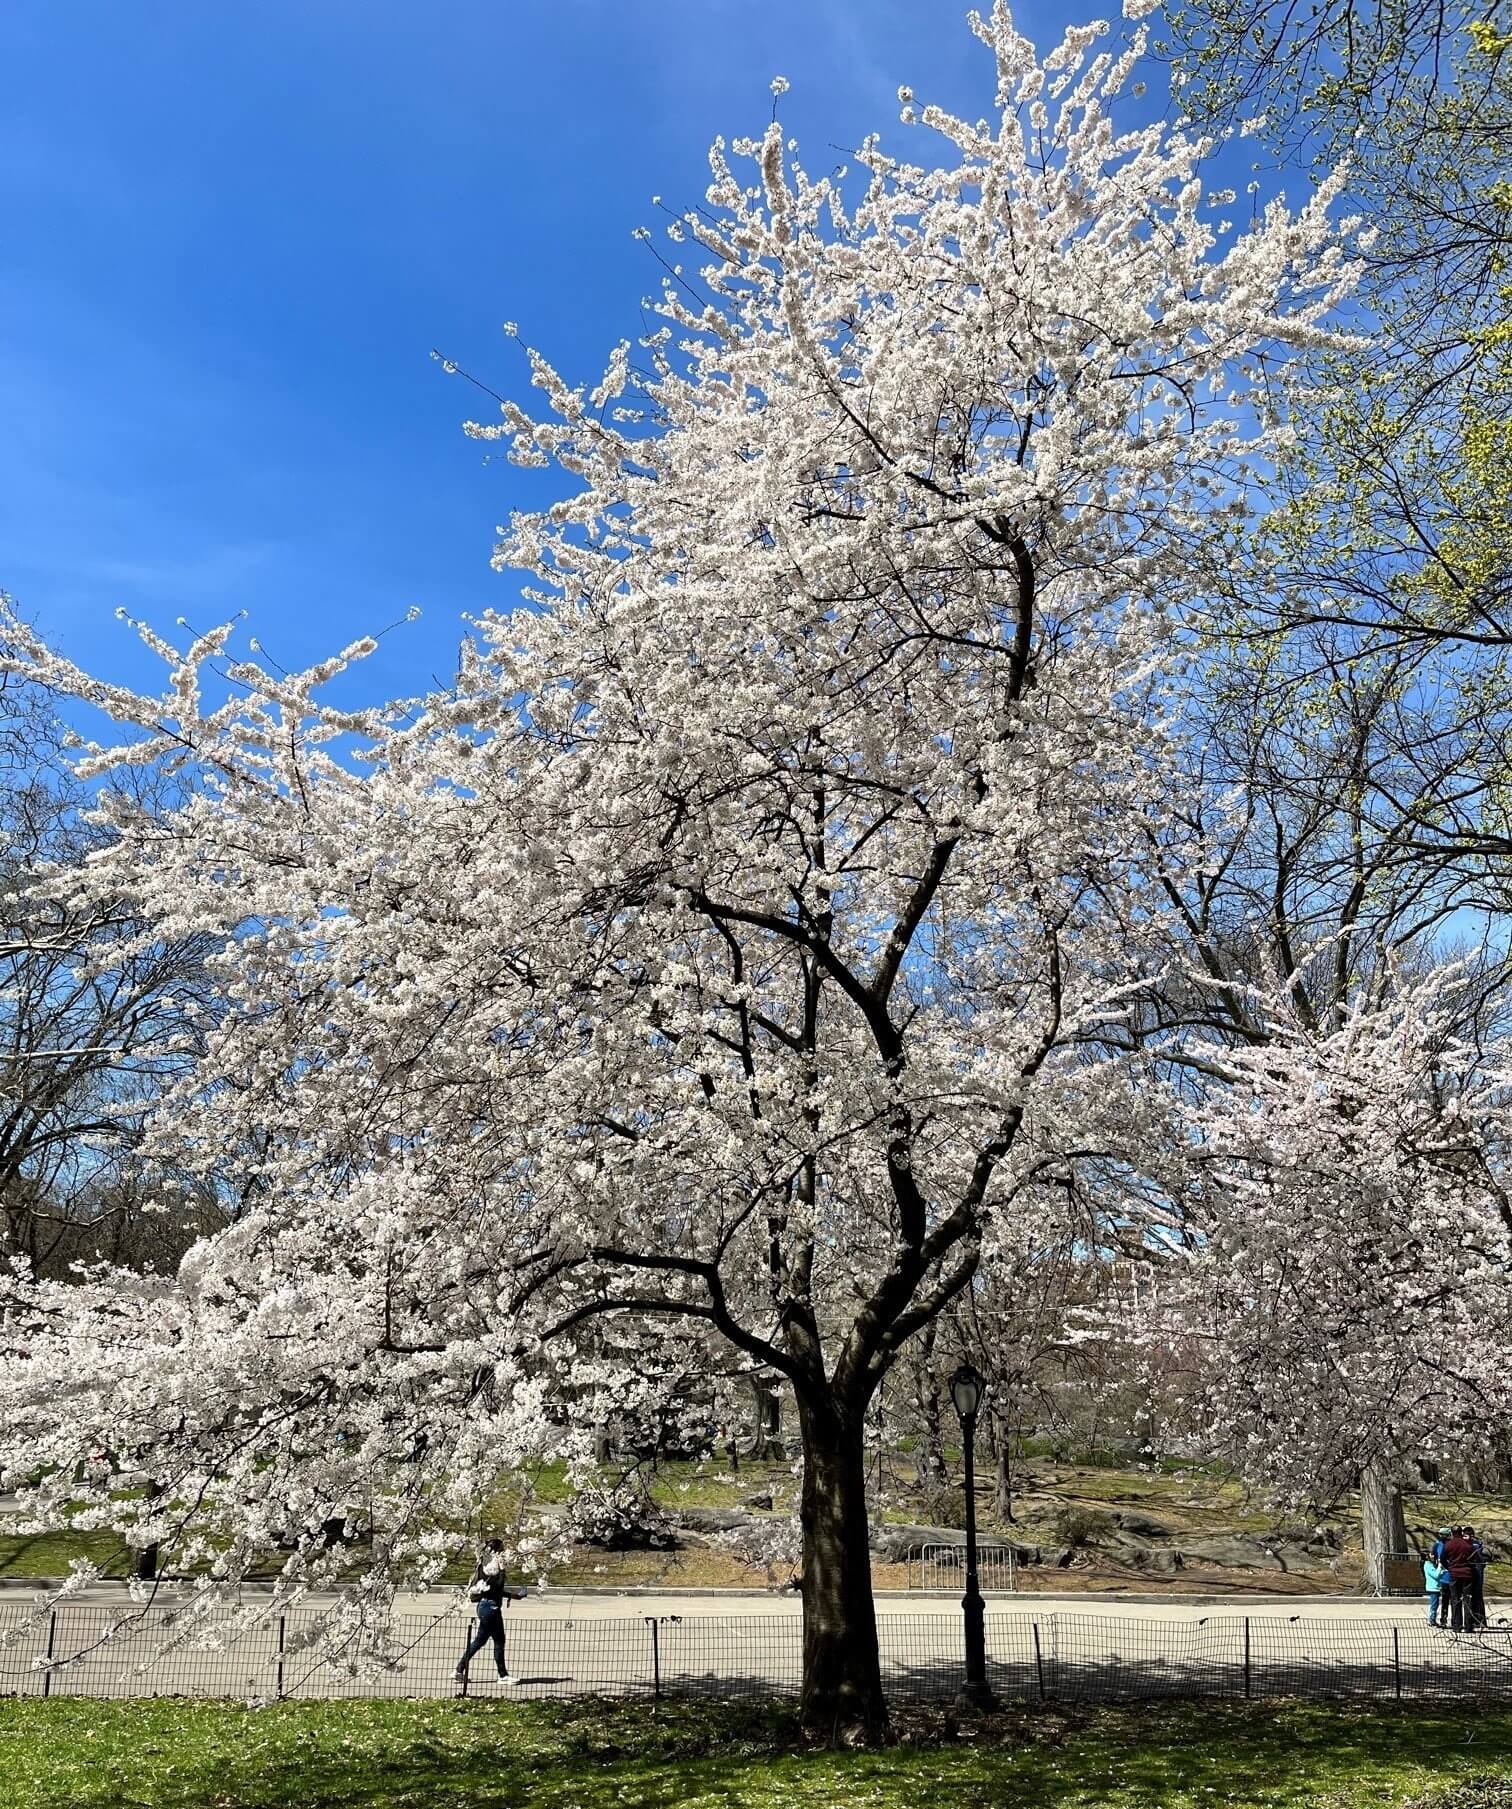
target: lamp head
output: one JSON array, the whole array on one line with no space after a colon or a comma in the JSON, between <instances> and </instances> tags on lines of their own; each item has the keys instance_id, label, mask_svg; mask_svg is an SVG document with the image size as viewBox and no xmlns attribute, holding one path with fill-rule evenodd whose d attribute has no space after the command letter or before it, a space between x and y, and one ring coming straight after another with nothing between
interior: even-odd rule
<instances>
[{"instance_id":1,"label":"lamp head","mask_svg":"<svg viewBox=\"0 0 1512 1809\"><path fill-rule=\"evenodd\" d=\"M952 1375L949 1382L950 1393L957 1414L963 1421L975 1418L985 1391L985 1380L971 1364L962 1364Z\"/></svg>"}]
</instances>

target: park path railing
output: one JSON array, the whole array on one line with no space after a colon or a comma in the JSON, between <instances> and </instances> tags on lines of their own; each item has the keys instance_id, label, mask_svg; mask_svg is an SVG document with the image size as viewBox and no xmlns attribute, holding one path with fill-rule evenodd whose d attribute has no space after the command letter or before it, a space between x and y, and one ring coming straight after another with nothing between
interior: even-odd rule
<instances>
[{"instance_id":1,"label":"park path railing","mask_svg":"<svg viewBox=\"0 0 1512 1809\"><path fill-rule=\"evenodd\" d=\"M1005 1701L1106 1701L1182 1697L1350 1697L1373 1700L1512 1700L1512 1628L1458 1636L1407 1619L1210 1615L1181 1620L1049 1611L987 1613L989 1681ZM172 1621L160 1610L129 1618L120 1608L68 1605L38 1618L28 1607L0 1605L0 1696L171 1696L261 1701L321 1698L436 1697L460 1693L453 1672L471 1623L460 1614L396 1616L382 1637L363 1633L333 1651L310 1644L320 1616L301 1610L253 1625L229 1609L221 1623L175 1645ZM466 1693L473 1696L783 1697L797 1693L801 1669L801 1632L798 1614L650 1616L574 1619L517 1609L508 1627L509 1687L496 1682L487 1650L475 1658ZM882 1614L878 1620L885 1685L898 1703L952 1700L962 1682L961 1623L951 1614Z\"/></svg>"},{"instance_id":2,"label":"park path railing","mask_svg":"<svg viewBox=\"0 0 1512 1809\"><path fill-rule=\"evenodd\" d=\"M964 1586L966 1547L961 1543L926 1544L921 1548L919 1564L919 1588L926 1590L961 1590ZM1015 1592L1017 1587L1017 1564L1013 1547L987 1544L978 1547L978 1584L984 1594Z\"/></svg>"}]
</instances>

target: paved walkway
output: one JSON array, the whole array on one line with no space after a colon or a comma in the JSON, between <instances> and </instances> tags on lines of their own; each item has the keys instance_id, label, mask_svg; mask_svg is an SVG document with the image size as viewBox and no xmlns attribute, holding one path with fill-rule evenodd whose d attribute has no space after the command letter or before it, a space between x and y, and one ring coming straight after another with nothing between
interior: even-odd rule
<instances>
[{"instance_id":1,"label":"paved walkway","mask_svg":"<svg viewBox=\"0 0 1512 1809\"><path fill-rule=\"evenodd\" d=\"M991 1679L1005 1698L1103 1700L1122 1696L1347 1694L1374 1699L1491 1697L1512 1700L1512 1628L1466 1638L1428 1629L1415 1603L1322 1599L1179 1604L1015 1595L988 1600L987 1646ZM0 1595L0 1694L178 1695L237 1699L440 1696L458 1693L454 1668L475 1621L455 1592L404 1600L385 1635L349 1639L334 1651L319 1644L322 1604L312 1602L273 1619L258 1615L249 1590L242 1611L224 1610L217 1628L185 1636L165 1590L146 1615L133 1616L122 1591L99 1589L51 1613L9 1590ZM496 1682L489 1650L476 1656L468 1686L470 1695L691 1694L721 1697L794 1693L801 1673L801 1618L792 1597L586 1595L554 1590L511 1607L505 1624L510 1683ZM949 1700L960 1686L962 1641L959 1599L918 1595L877 1600L884 1681L899 1700Z\"/></svg>"},{"instance_id":2,"label":"paved walkway","mask_svg":"<svg viewBox=\"0 0 1512 1809\"><path fill-rule=\"evenodd\" d=\"M1378 1599L1333 1595L1243 1595L1213 1594L1128 1596L1021 1591L987 1595L988 1612L1075 1613L1162 1623L1186 1623L1207 1616L1353 1621L1402 1621L1423 1617L1419 1597ZM532 1591L510 1610L516 1623L543 1618L581 1621L659 1616L732 1619L799 1618L802 1606L794 1592L720 1591L619 1591L559 1586ZM883 1592L874 1599L878 1615L960 1615L959 1592ZM423 1593L405 1592L396 1597L396 1613L428 1618L471 1613L460 1589L446 1588ZM71 1600L90 1607L129 1607L129 1596L121 1584L95 1584ZM0 1591L0 1611L28 1600L35 1591L15 1583ZM190 1593L172 1585L162 1585L154 1599L154 1608L170 1608ZM240 1592L239 1601L250 1606L267 1598L267 1588L249 1584ZM304 1606L324 1607L336 1598L314 1593L304 1599ZM1511 1603L1492 1609L1492 1616L1512 1612Z\"/></svg>"}]
</instances>

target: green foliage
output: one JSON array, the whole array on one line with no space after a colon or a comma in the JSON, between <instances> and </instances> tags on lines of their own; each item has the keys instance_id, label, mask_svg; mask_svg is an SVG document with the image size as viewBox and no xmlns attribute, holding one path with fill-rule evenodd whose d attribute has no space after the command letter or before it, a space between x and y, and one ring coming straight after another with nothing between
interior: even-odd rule
<instances>
[{"instance_id":1,"label":"green foliage","mask_svg":"<svg viewBox=\"0 0 1512 1809\"><path fill-rule=\"evenodd\" d=\"M1512 694L1504 650L1512 620L1512 224L1507 148L1512 142L1512 7L1419 0L1326 0L1302 10L1275 0L1191 0L1172 17L1184 101L1204 123L1223 126L1246 114L1265 116L1255 144L1288 161L1350 159L1352 196L1370 227L1357 317L1362 343L1322 359L1285 401L1299 442L1263 504L1274 510L1254 534L1235 537L1236 566L1217 613L1230 643L1250 646L1264 624L1281 634L1319 623L1354 634L1334 653L1386 661L1442 655L1427 671L1415 662L1388 675L1401 691L1459 701L1460 716L1484 731L1476 757L1497 765ZM1505 831L1493 798L1489 836ZM1320 691L1309 701L1337 709L1337 700Z\"/></svg>"},{"instance_id":2,"label":"green foliage","mask_svg":"<svg viewBox=\"0 0 1512 1809\"><path fill-rule=\"evenodd\" d=\"M1512 140L1512 41L1506 0L1484 13L1392 0L1293 9L1261 0L1193 0L1178 17L1188 104L1213 125L1270 109L1256 144L1289 161L1351 153L1353 199L1374 230L1353 323L1361 337L1318 357L1276 400L1296 434L1292 449L1251 495L1254 518L1234 531L1210 572L1211 608L1197 627L1209 781L1246 787L1249 816L1225 829L1225 891L1204 891L1188 917L1211 973L1244 982L1262 959L1297 977L1298 1007L1321 1021L1386 984L1387 956L1474 931L1455 911L1505 906L1512 835L1512 421L1512 221L1506 147ZM1246 1035L1239 987L1219 1000Z\"/></svg>"},{"instance_id":3,"label":"green foliage","mask_svg":"<svg viewBox=\"0 0 1512 1809\"><path fill-rule=\"evenodd\" d=\"M1203 119L1225 119L1266 110L1271 136L1289 148L1308 144L1321 161L1333 161L1361 127L1394 117L1410 132L1432 123L1434 100L1455 90L1457 70L1468 49L1493 64L1510 41L1495 6L1466 0L1320 0L1304 8L1283 0L1186 0L1166 11L1169 38L1157 47L1175 53L1176 73L1186 107Z\"/></svg>"},{"instance_id":4,"label":"green foliage","mask_svg":"<svg viewBox=\"0 0 1512 1809\"><path fill-rule=\"evenodd\" d=\"M1512 1715L1417 1709L1395 1713L1295 1704L1175 1704L1089 1711L1015 1709L957 1739L943 1716L904 1718L904 1744L878 1752L804 1752L790 1711L770 1706L582 1702L556 1705L365 1702L290 1704L259 1710L183 1702L99 1702L62 1699L0 1703L0 1772L13 1809L410 1809L757 1809L853 1809L949 1802L973 1809L1195 1809L1219 1803L1238 1809L1393 1809L1460 1785L1444 1802L1466 1809L1500 1809L1497 1779L1512 1762Z\"/></svg>"}]
</instances>

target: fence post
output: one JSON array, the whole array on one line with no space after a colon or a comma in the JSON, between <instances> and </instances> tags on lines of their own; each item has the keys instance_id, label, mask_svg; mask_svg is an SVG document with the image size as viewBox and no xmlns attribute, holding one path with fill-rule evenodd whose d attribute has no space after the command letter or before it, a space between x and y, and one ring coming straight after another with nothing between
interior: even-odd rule
<instances>
[{"instance_id":1,"label":"fence post","mask_svg":"<svg viewBox=\"0 0 1512 1809\"><path fill-rule=\"evenodd\" d=\"M1245 1615L1243 1622L1243 1646L1244 1698L1249 1699L1251 1695L1251 1652L1250 1619Z\"/></svg>"},{"instance_id":2,"label":"fence post","mask_svg":"<svg viewBox=\"0 0 1512 1809\"><path fill-rule=\"evenodd\" d=\"M284 1695L286 1628L286 1615L280 1614L278 1626L276 1699L281 1701Z\"/></svg>"},{"instance_id":3,"label":"fence post","mask_svg":"<svg viewBox=\"0 0 1512 1809\"><path fill-rule=\"evenodd\" d=\"M1032 1624L1032 1629L1039 1699L1043 1701L1046 1695L1039 1626L1036 1619Z\"/></svg>"},{"instance_id":4,"label":"fence post","mask_svg":"<svg viewBox=\"0 0 1512 1809\"><path fill-rule=\"evenodd\" d=\"M654 1700L660 1701L659 1629L657 1616L646 1616L646 1620L650 1630L653 1672L653 1694Z\"/></svg>"},{"instance_id":5,"label":"fence post","mask_svg":"<svg viewBox=\"0 0 1512 1809\"><path fill-rule=\"evenodd\" d=\"M1399 1629L1393 1625L1392 1632L1394 1684L1396 1700L1400 1701L1402 1694L1402 1684L1400 1654L1400 1644Z\"/></svg>"},{"instance_id":6,"label":"fence post","mask_svg":"<svg viewBox=\"0 0 1512 1809\"><path fill-rule=\"evenodd\" d=\"M44 1697L50 1696L52 1679L52 1661L54 1656L57 1625L57 1609L50 1610L48 1638L45 1656L48 1662L44 1675L43 1692Z\"/></svg>"}]
</instances>

